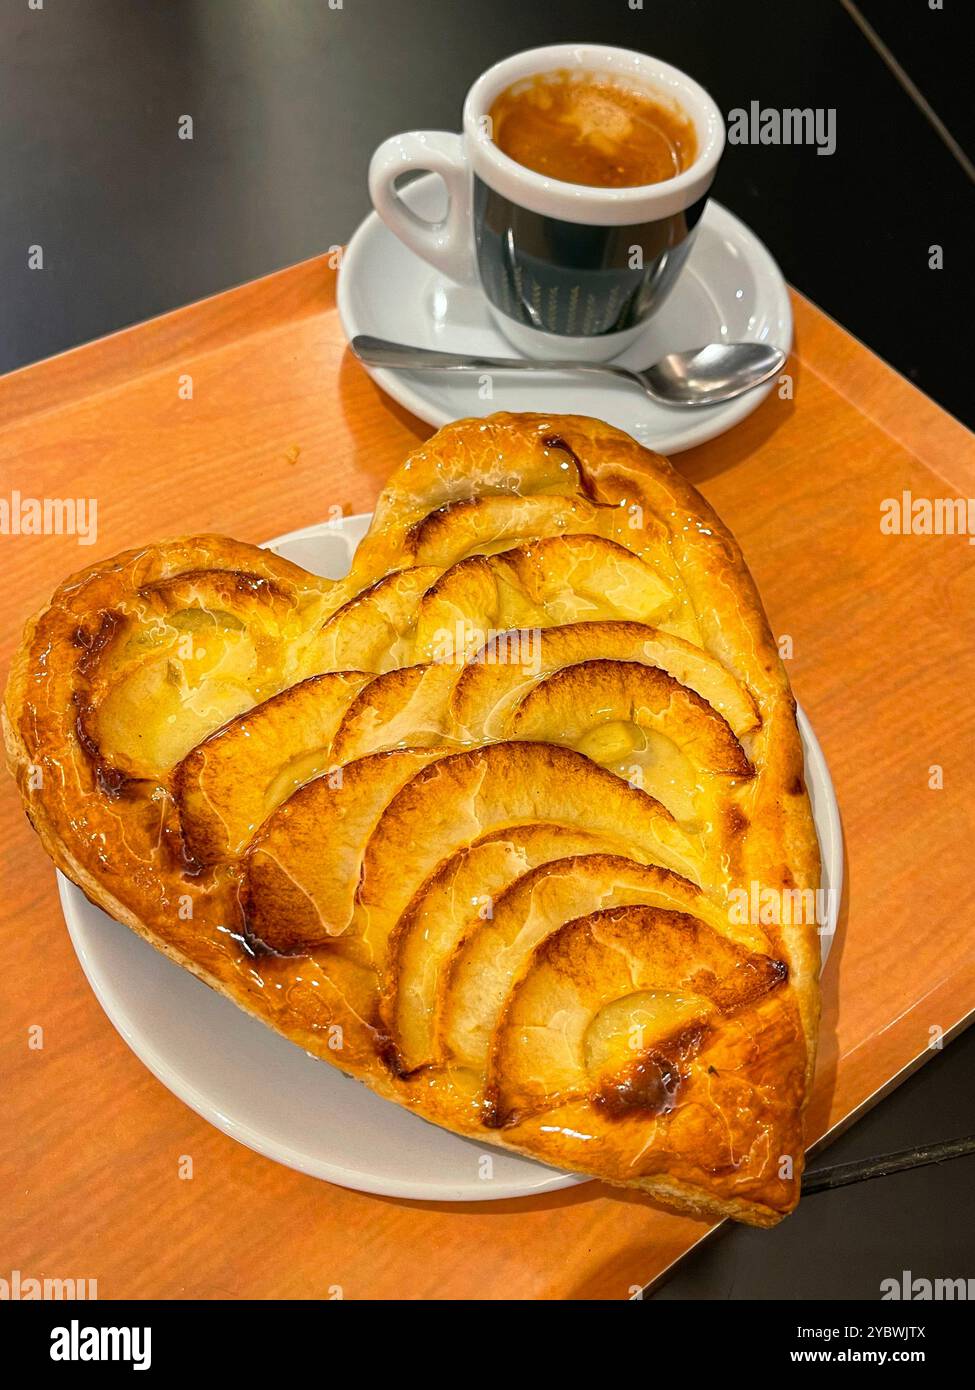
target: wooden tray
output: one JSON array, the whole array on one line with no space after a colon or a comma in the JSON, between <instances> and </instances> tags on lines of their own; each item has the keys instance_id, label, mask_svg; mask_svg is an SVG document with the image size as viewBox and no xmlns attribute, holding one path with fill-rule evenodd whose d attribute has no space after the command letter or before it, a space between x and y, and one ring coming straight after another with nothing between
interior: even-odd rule
<instances>
[{"instance_id":1,"label":"wooden tray","mask_svg":"<svg viewBox=\"0 0 975 1390\"><path fill-rule=\"evenodd\" d=\"M975 1009L975 958L971 928L975 895L966 847L975 839L970 781L975 742L974 554L965 536L884 535L879 528L883 498L975 494L974 437L797 295L793 401L773 397L733 432L678 459L736 533L757 579L775 632L791 637L793 684L827 752L844 818L849 868L838 937L827 968L819 1074L809 1116L812 1139L836 1132L970 1020ZM593 1184L538 1199L459 1206L390 1201L335 1188L268 1162L208 1126L155 1081L115 1033L90 993L61 921L52 868L27 825L11 782L0 793L5 979L2 1008L3 1186L0 1244L5 1264L26 1274L97 1278L99 1297L316 1298L626 1298L704 1237L708 1227ZM72 536L1 536L4 581L0 597L0 657L5 669L22 622L67 572L149 538L213 529L253 542L322 519L336 503L349 512L369 510L389 471L428 429L382 396L346 351L335 307L334 277L323 257L0 379L0 496L98 497L98 543L81 547ZM44 1049L27 1047L32 1025L44 1027ZM193 1157L193 1179L179 1180L180 1156ZM943 788L931 789L932 766L943 768Z\"/></svg>"}]
</instances>

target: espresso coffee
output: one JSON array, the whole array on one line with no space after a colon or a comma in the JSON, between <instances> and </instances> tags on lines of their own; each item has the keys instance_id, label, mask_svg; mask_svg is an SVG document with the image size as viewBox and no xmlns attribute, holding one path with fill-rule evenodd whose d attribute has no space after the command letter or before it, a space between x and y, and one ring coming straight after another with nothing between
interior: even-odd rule
<instances>
[{"instance_id":1,"label":"espresso coffee","mask_svg":"<svg viewBox=\"0 0 975 1390\"><path fill-rule=\"evenodd\" d=\"M533 49L495 64L473 83L464 104L462 134L416 131L389 138L376 152L370 166L370 193L379 216L403 244L455 283L478 286L498 327L526 357L571 357L581 362L609 360L633 344L680 278L695 241L724 142L724 122L718 106L698 84L672 66L646 54L606 46L575 43ZM404 170L428 171L444 183L448 197L447 214L427 221L398 190Z\"/></svg>"},{"instance_id":2,"label":"espresso coffee","mask_svg":"<svg viewBox=\"0 0 975 1390\"><path fill-rule=\"evenodd\" d=\"M523 166L548 177L573 184L611 188L635 187L666 181L689 168L698 153L692 120L677 106L599 74L557 71L517 82L503 91L490 108L491 134L498 149Z\"/></svg>"}]
</instances>

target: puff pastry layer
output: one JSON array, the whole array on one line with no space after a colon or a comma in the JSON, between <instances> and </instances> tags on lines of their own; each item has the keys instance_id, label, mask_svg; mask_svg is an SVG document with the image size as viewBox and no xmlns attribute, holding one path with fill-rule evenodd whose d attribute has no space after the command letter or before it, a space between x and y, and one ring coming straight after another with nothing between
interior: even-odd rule
<instances>
[{"instance_id":1,"label":"puff pastry layer","mask_svg":"<svg viewBox=\"0 0 975 1390\"><path fill-rule=\"evenodd\" d=\"M816 924L747 921L742 896L814 892L820 871L792 697L755 588L732 535L669 463L591 418L499 415L451 424L414 452L388 483L345 581L322 581L268 551L215 535L159 543L102 562L66 581L28 626L9 679L4 724L8 753L31 820L54 862L102 907L254 1016L378 1091L448 1129L642 1192L679 1210L770 1226L796 1204L802 1167L802 1110L813 1064L818 1015Z\"/></svg>"}]
</instances>

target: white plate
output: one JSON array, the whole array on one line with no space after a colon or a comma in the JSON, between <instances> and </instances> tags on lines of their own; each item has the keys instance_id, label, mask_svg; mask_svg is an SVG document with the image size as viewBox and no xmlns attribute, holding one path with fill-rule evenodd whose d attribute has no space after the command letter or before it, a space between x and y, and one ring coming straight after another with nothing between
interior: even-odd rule
<instances>
[{"instance_id":1,"label":"white plate","mask_svg":"<svg viewBox=\"0 0 975 1390\"><path fill-rule=\"evenodd\" d=\"M257 1022L90 903L76 886L58 874L62 908L77 955L100 1004L127 1044L167 1088L225 1133L263 1155L308 1174L353 1189L395 1197L444 1201L495 1200L549 1192L586 1180L454 1135L383 1099ZM345 573L352 551L368 525L368 516L354 516L336 525L308 527L269 543L271 549L311 571L338 579ZM825 887L833 889L831 900L838 904L842 880L842 840L834 791L821 750L804 716L800 714L808 783L823 853ZM493 1176L480 1176L482 1154L490 1154ZM824 961L836 914L824 941Z\"/></svg>"},{"instance_id":2,"label":"white plate","mask_svg":"<svg viewBox=\"0 0 975 1390\"><path fill-rule=\"evenodd\" d=\"M426 373L367 368L374 380L400 404L435 427L465 416L484 416L498 410L574 413L596 416L622 429L665 455L683 451L723 433L750 414L773 389L775 380L723 405L690 409L660 405L625 383L588 375L492 374L492 397L483 399L483 377L476 373ZM670 352L722 341L757 341L790 350L793 330L791 307L784 278L766 248L748 228L713 199L707 205L690 256L674 290L639 340L617 360L642 369ZM410 345L497 356L518 356L494 323L480 289L455 285L411 252L371 213L356 231L343 256L338 285L338 308L346 335L370 334ZM442 187L436 177L426 176L407 186L402 197L414 210L431 219L442 213Z\"/></svg>"}]
</instances>

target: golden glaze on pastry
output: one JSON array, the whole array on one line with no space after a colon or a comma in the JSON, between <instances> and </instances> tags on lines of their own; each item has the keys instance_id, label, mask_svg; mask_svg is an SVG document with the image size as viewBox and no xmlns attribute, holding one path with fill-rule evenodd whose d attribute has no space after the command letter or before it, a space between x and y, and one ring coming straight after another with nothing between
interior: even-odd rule
<instances>
[{"instance_id":1,"label":"golden glaze on pastry","mask_svg":"<svg viewBox=\"0 0 975 1390\"><path fill-rule=\"evenodd\" d=\"M3 719L8 751L30 818L53 860L95 902L249 1012L311 1052L444 1127L648 1194L682 1211L770 1226L796 1204L802 1167L802 1110L815 1056L819 957L816 924L739 921L744 894L818 888L818 851L805 785L794 703L758 597L733 536L668 462L591 418L503 415L451 424L414 452L388 483L345 581L323 581L263 549L207 535L154 545L100 563L67 581L28 626L10 676Z\"/></svg>"}]
</instances>

